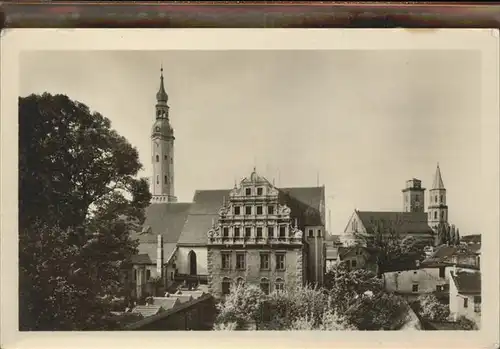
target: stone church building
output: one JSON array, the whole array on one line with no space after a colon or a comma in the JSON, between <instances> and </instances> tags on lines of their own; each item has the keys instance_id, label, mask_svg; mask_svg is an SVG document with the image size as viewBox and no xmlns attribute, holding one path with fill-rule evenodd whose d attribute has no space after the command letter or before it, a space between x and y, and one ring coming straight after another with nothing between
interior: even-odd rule
<instances>
[{"instance_id":1,"label":"stone church building","mask_svg":"<svg viewBox=\"0 0 500 349\"><path fill-rule=\"evenodd\" d=\"M448 224L448 207L446 203L446 191L443 181L440 168L438 163L436 170L432 187L429 191L429 205L425 213L425 191L420 180L414 178L406 182L406 187L402 189L403 197L403 211L363 211L355 210L349 220L343 233L340 238L344 245L351 245L357 241L354 235L361 234L372 234L381 227L390 228L394 231L402 238L406 236L411 236L417 239L428 241L430 246L435 243L437 236L437 229L439 224Z\"/></svg>"},{"instance_id":2,"label":"stone church building","mask_svg":"<svg viewBox=\"0 0 500 349\"><path fill-rule=\"evenodd\" d=\"M322 285L325 266L324 238L325 234L325 186L316 187L277 188L266 179L258 175L255 169L250 175L232 188L215 190L208 189L195 191L192 202L184 203L178 202L175 193L175 172L174 131L171 124L168 96L165 90L162 68L159 91L156 96L156 113L151 132L151 158L153 169L151 184L152 201L146 212L146 219L142 230L131 237L139 240L139 253L132 258L132 271L128 278L135 296L140 297L159 289L163 291L172 289L181 284L206 284L210 292L217 296L225 294L232 283L244 281L259 284L265 292L282 289L288 285L309 283Z\"/></svg>"}]
</instances>

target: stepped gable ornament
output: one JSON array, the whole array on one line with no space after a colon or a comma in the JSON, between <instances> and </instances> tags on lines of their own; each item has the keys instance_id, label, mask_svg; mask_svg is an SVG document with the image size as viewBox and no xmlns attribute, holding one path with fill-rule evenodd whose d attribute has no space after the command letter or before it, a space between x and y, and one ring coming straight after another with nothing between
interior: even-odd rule
<instances>
[{"instance_id":1,"label":"stepped gable ornament","mask_svg":"<svg viewBox=\"0 0 500 349\"><path fill-rule=\"evenodd\" d=\"M280 205L279 203L278 208L278 213L284 215L289 215L291 213L291 209L286 205Z\"/></svg>"},{"instance_id":2,"label":"stepped gable ornament","mask_svg":"<svg viewBox=\"0 0 500 349\"><path fill-rule=\"evenodd\" d=\"M301 230L297 229L295 229L294 236L294 238L298 239L302 239L303 233Z\"/></svg>"}]
</instances>

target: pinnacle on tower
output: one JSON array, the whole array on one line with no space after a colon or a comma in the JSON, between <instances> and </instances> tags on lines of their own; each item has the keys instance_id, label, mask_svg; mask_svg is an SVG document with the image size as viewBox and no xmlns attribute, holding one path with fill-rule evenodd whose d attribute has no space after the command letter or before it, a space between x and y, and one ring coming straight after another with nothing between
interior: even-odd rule
<instances>
[{"instance_id":1,"label":"pinnacle on tower","mask_svg":"<svg viewBox=\"0 0 500 349\"><path fill-rule=\"evenodd\" d=\"M439 164L438 162L435 175L433 183L432 189L445 189L441 174Z\"/></svg>"},{"instance_id":2,"label":"pinnacle on tower","mask_svg":"<svg viewBox=\"0 0 500 349\"><path fill-rule=\"evenodd\" d=\"M163 67L161 67L160 86L159 90L156 95L157 101L160 102L165 102L165 104L168 100L168 96L165 90L164 86Z\"/></svg>"}]
</instances>

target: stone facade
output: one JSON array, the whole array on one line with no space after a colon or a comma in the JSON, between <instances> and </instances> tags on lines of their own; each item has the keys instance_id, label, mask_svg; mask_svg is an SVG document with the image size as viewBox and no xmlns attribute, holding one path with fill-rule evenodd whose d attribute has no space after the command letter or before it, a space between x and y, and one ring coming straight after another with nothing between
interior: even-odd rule
<instances>
[{"instance_id":1,"label":"stone facade","mask_svg":"<svg viewBox=\"0 0 500 349\"><path fill-rule=\"evenodd\" d=\"M213 221L212 227L208 233L207 259L209 292L218 297L228 293L230 286L238 282L242 282L258 284L267 293L277 289L305 283L307 270L307 243L304 238L303 233L298 227L298 221L291 218L291 211L289 207L278 202L279 191L264 178L259 176L254 170L250 177L245 179L229 193L229 202L224 202L220 210L218 219Z\"/></svg>"}]
</instances>

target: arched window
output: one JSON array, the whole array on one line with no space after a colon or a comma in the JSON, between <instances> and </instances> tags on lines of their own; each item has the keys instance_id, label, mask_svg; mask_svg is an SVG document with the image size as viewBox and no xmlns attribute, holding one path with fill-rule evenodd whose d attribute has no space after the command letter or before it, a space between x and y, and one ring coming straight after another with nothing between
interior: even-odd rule
<instances>
[{"instance_id":1,"label":"arched window","mask_svg":"<svg viewBox=\"0 0 500 349\"><path fill-rule=\"evenodd\" d=\"M222 294L224 295L228 295L230 292L231 284L231 280L229 278L225 277L222 281Z\"/></svg>"},{"instance_id":2,"label":"arched window","mask_svg":"<svg viewBox=\"0 0 500 349\"><path fill-rule=\"evenodd\" d=\"M443 195L440 195L440 202L443 203Z\"/></svg>"},{"instance_id":3,"label":"arched window","mask_svg":"<svg viewBox=\"0 0 500 349\"><path fill-rule=\"evenodd\" d=\"M437 219L437 211L434 211L434 219Z\"/></svg>"},{"instance_id":4,"label":"arched window","mask_svg":"<svg viewBox=\"0 0 500 349\"><path fill-rule=\"evenodd\" d=\"M164 177L164 184L168 184L168 178L166 174Z\"/></svg>"},{"instance_id":5,"label":"arched window","mask_svg":"<svg viewBox=\"0 0 500 349\"><path fill-rule=\"evenodd\" d=\"M159 155L156 155L156 162L159 162Z\"/></svg>"},{"instance_id":6,"label":"arched window","mask_svg":"<svg viewBox=\"0 0 500 349\"><path fill-rule=\"evenodd\" d=\"M156 180L157 184L159 184L159 175L157 175Z\"/></svg>"},{"instance_id":7,"label":"arched window","mask_svg":"<svg viewBox=\"0 0 500 349\"><path fill-rule=\"evenodd\" d=\"M275 291L278 292L283 292L284 290L284 280L280 278L277 278L275 284Z\"/></svg>"},{"instance_id":8,"label":"arched window","mask_svg":"<svg viewBox=\"0 0 500 349\"><path fill-rule=\"evenodd\" d=\"M441 219L444 219L444 211L441 211Z\"/></svg>"},{"instance_id":9,"label":"arched window","mask_svg":"<svg viewBox=\"0 0 500 349\"><path fill-rule=\"evenodd\" d=\"M238 277L236 281L236 285L239 286L240 286L244 285L245 281L243 277Z\"/></svg>"},{"instance_id":10,"label":"arched window","mask_svg":"<svg viewBox=\"0 0 500 349\"><path fill-rule=\"evenodd\" d=\"M190 275L197 275L197 258L196 253L192 250L191 250L188 255L189 265L189 271Z\"/></svg>"},{"instance_id":11,"label":"arched window","mask_svg":"<svg viewBox=\"0 0 500 349\"><path fill-rule=\"evenodd\" d=\"M260 287L264 294L268 295L270 292L270 287L269 280L266 278L262 278L260 282Z\"/></svg>"}]
</instances>

